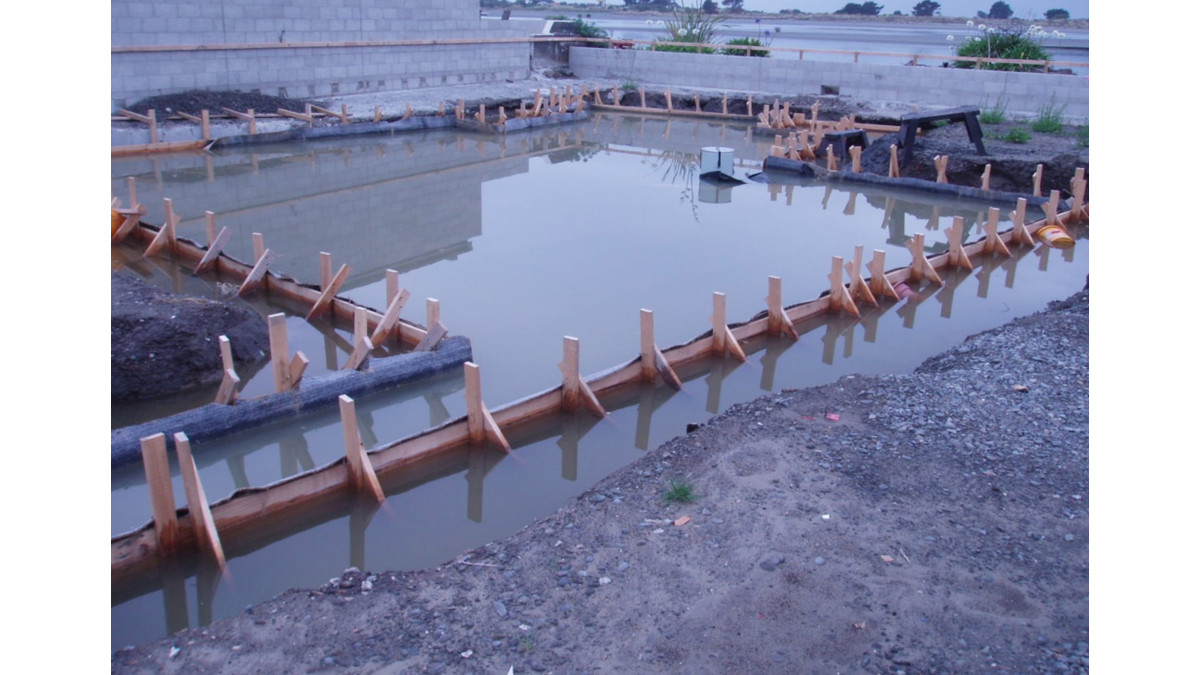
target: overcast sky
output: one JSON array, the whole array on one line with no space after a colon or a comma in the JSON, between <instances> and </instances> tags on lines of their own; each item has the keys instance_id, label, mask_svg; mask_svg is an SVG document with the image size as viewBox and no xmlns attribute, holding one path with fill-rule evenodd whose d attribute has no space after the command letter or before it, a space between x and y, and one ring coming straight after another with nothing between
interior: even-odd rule
<instances>
[{"instance_id":1,"label":"overcast sky","mask_svg":"<svg viewBox=\"0 0 1200 675\"><path fill-rule=\"evenodd\" d=\"M1088 0L1005 0L1014 11L1014 17L1019 18L1042 20L1046 10L1053 8L1067 9L1071 18L1088 18ZM775 13L783 9L798 9L809 12L832 12L846 5L848 0L744 0L744 5L747 10ZM995 0L934 0L940 3L942 16L974 17L978 11L987 12ZM898 10L907 15L912 14L912 8L920 0L873 0L884 8L881 14L891 14ZM853 0L860 3L866 0Z\"/></svg>"}]
</instances>

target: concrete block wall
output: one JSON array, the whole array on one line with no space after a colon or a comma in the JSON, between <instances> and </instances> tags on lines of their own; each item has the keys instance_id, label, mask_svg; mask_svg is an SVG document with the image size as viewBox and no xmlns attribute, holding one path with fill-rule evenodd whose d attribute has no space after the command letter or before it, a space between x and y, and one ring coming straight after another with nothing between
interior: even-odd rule
<instances>
[{"instance_id":1,"label":"concrete block wall","mask_svg":"<svg viewBox=\"0 0 1200 675\"><path fill-rule=\"evenodd\" d=\"M526 44L478 44L405 47L395 46L276 47L288 43L336 43L434 39L526 37L525 27L511 22L481 20L476 0L346 0L337 4L322 0L216 0L208 4L181 0L113 0L111 8L112 48L206 45L204 51L114 52L111 56L112 108L124 107L145 96L197 89L256 91L266 94L302 98L405 89L448 84L528 79L530 46ZM272 48L245 48L256 45Z\"/></svg>"},{"instance_id":2,"label":"concrete block wall","mask_svg":"<svg viewBox=\"0 0 1200 675\"><path fill-rule=\"evenodd\" d=\"M925 106L989 105L1004 97L1008 115L1034 117L1045 105L1063 106L1064 118L1081 123L1088 118L1089 78L1070 75L973 70L916 66L902 66L769 58L570 47L570 68L580 78L631 80L644 84L710 88L731 91L768 92L783 95L837 93L858 99Z\"/></svg>"}]
</instances>

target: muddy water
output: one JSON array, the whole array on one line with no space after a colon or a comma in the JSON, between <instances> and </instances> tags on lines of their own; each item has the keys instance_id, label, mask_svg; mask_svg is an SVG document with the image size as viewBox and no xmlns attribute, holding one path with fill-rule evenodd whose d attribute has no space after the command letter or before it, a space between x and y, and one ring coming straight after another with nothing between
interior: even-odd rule
<instances>
[{"instance_id":1,"label":"muddy water","mask_svg":"<svg viewBox=\"0 0 1200 675\"><path fill-rule=\"evenodd\" d=\"M203 241L205 209L236 233L229 252L248 260L252 231L283 254L274 268L309 282L318 278L317 251L353 267L343 294L379 309L383 306L385 269L397 269L413 298L401 316L424 324L424 298L436 297L449 330L471 338L487 404L493 408L557 384L563 335L579 337L583 372L600 372L637 356L639 309L654 310L657 341L664 348L706 331L715 290L726 294L729 322L745 321L764 308L768 275L781 276L786 304L814 298L827 289L832 255L852 257L855 245L886 251L889 269L908 263L907 238L924 233L929 251L944 250L952 216L963 216L975 240L988 206L882 191L852 191L772 176L789 184L712 187L697 179L699 148L718 145L734 148L743 174L755 172L767 146L740 126L601 115L569 127L506 139L445 133L350 140L113 164L114 193L124 194L124 176L135 175L149 222L159 222L164 195L183 218L182 235ZM228 542L229 572L223 579L190 559L140 582L113 583L113 648L202 624L289 588L319 585L350 565L375 570L433 566L526 525L665 440L733 403L783 388L820 384L850 373L905 372L965 337L1038 309L1081 288L1088 270L1088 242L1082 238L1074 249L1022 248L1014 259L989 261L970 272L945 272L945 287L924 287L913 298L864 312L863 320L836 318L803 324L801 341L767 339L748 346L749 363L720 359L688 370L683 391L643 388L605 402L609 418L571 417L514 432L512 457L486 449L456 451L387 487L391 497L378 511L365 512L353 503L336 504L246 542ZM261 486L339 458L342 445L337 413L333 411L195 447L204 488L213 501L240 487ZM465 413L461 372L358 401L360 429L367 447L412 434ZM140 467L112 475L112 533L125 532L148 521L150 508ZM311 357L310 375L345 361L334 330L314 328L298 318L289 321L289 337ZM166 286L198 283L161 265L147 277ZM175 496L182 507L183 489L177 478Z\"/></svg>"}]
</instances>

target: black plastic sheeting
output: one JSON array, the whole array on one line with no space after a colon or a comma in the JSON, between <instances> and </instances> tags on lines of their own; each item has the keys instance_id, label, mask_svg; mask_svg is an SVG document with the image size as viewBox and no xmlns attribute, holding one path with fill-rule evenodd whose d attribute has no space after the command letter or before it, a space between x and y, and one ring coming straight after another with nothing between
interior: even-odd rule
<instances>
[{"instance_id":1,"label":"black plastic sheeting","mask_svg":"<svg viewBox=\"0 0 1200 675\"><path fill-rule=\"evenodd\" d=\"M211 404L160 419L111 431L112 468L116 469L141 461L140 439L160 433L166 434L169 448L173 448L173 434L183 431L191 442L202 442L241 432L274 421L302 416L335 404L340 395L359 397L426 377L468 361L472 358L471 343L466 337L456 336L443 339L434 351L414 352L370 360L365 371L342 371L319 377L303 378L297 390L248 399L239 399L232 405Z\"/></svg>"},{"instance_id":2,"label":"black plastic sheeting","mask_svg":"<svg viewBox=\"0 0 1200 675\"><path fill-rule=\"evenodd\" d=\"M892 178L868 173L834 172L815 167L808 162L769 155L764 162L764 170L777 170L795 173L802 177L812 177L825 182L859 184L916 191L945 196L989 202L1002 202L1015 204L1018 199L1025 198L1029 207L1040 207L1048 198L1010 192L989 190L945 183L939 183L917 178Z\"/></svg>"}]
</instances>

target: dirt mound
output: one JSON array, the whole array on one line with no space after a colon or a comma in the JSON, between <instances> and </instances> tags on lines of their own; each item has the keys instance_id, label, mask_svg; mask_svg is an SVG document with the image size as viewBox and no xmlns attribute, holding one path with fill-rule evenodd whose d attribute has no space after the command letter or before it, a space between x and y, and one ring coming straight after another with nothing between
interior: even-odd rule
<instances>
[{"instance_id":1,"label":"dirt mound","mask_svg":"<svg viewBox=\"0 0 1200 675\"><path fill-rule=\"evenodd\" d=\"M161 95L145 98L130 105L129 109L136 111L151 109L169 112L181 112L193 115L200 115L203 110L218 111L223 107L243 112L251 108L259 112L274 112L280 108L296 112L304 112L306 102L322 105L318 102L237 91L219 91L193 90L185 92Z\"/></svg>"}]
</instances>

